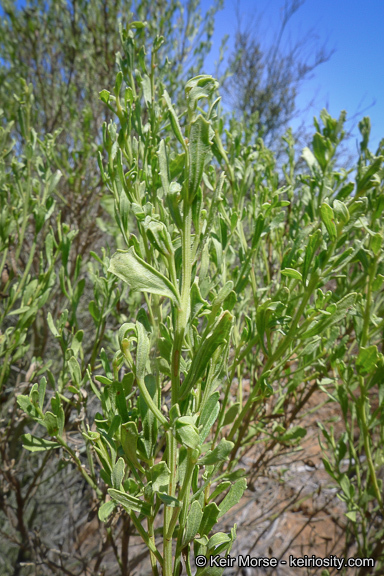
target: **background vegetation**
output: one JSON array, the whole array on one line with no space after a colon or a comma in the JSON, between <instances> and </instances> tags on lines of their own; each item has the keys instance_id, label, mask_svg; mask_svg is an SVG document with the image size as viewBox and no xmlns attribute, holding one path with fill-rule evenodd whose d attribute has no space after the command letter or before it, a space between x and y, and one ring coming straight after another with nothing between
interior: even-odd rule
<instances>
[{"instance_id":1,"label":"background vegetation","mask_svg":"<svg viewBox=\"0 0 384 576\"><path fill-rule=\"evenodd\" d=\"M179 192L185 185L183 148L198 109L192 107L188 80L200 74L210 46L219 1L204 14L199 1L81 1L30 2L18 10L14 2L3 1L1 26L0 261L1 266L0 311L0 527L0 565L2 574L135 574L149 554L139 546L134 518L116 506L99 513L112 480L99 472L104 462L95 448L95 424L113 438L112 422L122 406L107 403L111 382L121 383L136 419L141 403L129 387L129 371L120 364L121 326L135 320L151 337L151 354L148 363L161 380L161 406L172 407L169 390L174 342L175 311L157 297L130 289L110 268L113 252L129 247L177 285L186 275L179 243L184 234L178 218L186 212ZM216 84L201 85L195 102L210 125L209 141L192 208L193 265L191 271L191 316L181 350L181 371L186 379L215 319L233 318L195 384L208 402L210 385L217 419L207 440L233 442L212 478L212 496L220 507L234 485L248 484L244 507L257 503L250 549L223 523L222 550L280 557L294 548L304 529L325 513L334 533L323 553L375 558L375 572L359 568L356 574L381 573L384 552L382 483L383 467L383 240L382 145L374 152L369 149L370 119L362 119L360 152L352 169L341 168L338 153L344 137L344 113L336 120L323 110L306 147L298 155L295 137L287 127L294 111L295 95L306 74L330 55L321 49L312 63L300 62L297 45L288 56L268 52L246 31L238 31L235 51L221 80L234 113L225 115L220 108ZM303 506L311 501L304 526L298 526L278 548L267 549L278 518ZM140 467L163 456L165 447L163 431L153 434L150 458L145 445L145 414L138 421ZM307 471L323 471L303 490L283 490L275 501L266 497L271 487L290 486L301 462ZM310 430L319 418L321 452L310 460ZM169 190L159 163L160 142L167 155ZM163 225L170 234L174 272L164 249ZM318 554L318 542L306 533L303 551ZM280 33L300 3L288 4ZM161 521L155 516L152 537L159 542ZM234 519L242 529L241 503L235 508ZM126 474L129 491L134 490L132 472ZM199 476L191 490L197 494L203 481Z\"/></svg>"}]
</instances>

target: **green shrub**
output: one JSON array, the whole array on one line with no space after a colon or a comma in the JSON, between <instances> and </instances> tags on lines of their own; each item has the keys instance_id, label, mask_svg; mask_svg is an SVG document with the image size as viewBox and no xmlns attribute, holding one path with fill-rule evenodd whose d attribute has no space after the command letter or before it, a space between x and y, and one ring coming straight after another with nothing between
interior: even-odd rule
<instances>
[{"instance_id":1,"label":"green shrub","mask_svg":"<svg viewBox=\"0 0 384 576\"><path fill-rule=\"evenodd\" d=\"M377 574L383 565L382 535L378 528L382 514L382 418L383 234L382 149L374 155L368 150L369 122L365 118L360 125L363 138L354 183L346 170L336 168L337 150L343 138L344 113L336 120L322 110L310 148L303 149L304 169L296 166L292 133L285 135L287 162L280 167L260 139L253 143L249 128L221 116L217 81L203 74L186 82L183 101L177 107L157 74L160 37L150 46L151 60L144 59L139 40L144 23L132 21L122 32L123 48L114 90L99 93L114 118L103 126L104 152L98 155L102 180L109 192L103 203L115 215L117 252L93 253L96 268L90 269L95 299L85 301L94 323L94 337L85 341L75 313L70 334L66 332L67 313L47 322L62 350L63 365L57 378L47 371L50 390L44 377L16 400L31 420L45 427L45 437L31 432L24 435L24 447L35 452L65 452L101 502L97 512L111 536L111 517L123 510L149 549L153 574L192 574L196 555L229 554L234 541L236 525L228 532L213 532L221 517L240 501L249 479L253 483L268 453L288 453L298 449L307 432L299 420L315 392L321 390L340 407L345 431L339 438L322 423L324 464L347 506L346 552L354 546L348 531L353 531L360 556L375 558ZM74 289L63 271L60 286L75 312L81 299L81 287ZM242 468L242 456L258 443L264 446L250 468ZM88 395L97 400L99 409L87 427ZM207 564L196 575L223 573ZM117 554L122 575L127 565ZM377 390L379 401L370 407Z\"/></svg>"}]
</instances>

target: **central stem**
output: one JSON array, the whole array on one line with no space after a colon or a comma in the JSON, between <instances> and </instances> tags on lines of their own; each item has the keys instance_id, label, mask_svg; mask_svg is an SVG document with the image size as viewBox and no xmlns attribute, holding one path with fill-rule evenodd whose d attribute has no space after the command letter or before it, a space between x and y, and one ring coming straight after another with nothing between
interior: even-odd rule
<instances>
[{"instance_id":1,"label":"central stem","mask_svg":"<svg viewBox=\"0 0 384 576\"><path fill-rule=\"evenodd\" d=\"M180 300L180 305L177 310L175 332L172 355L172 374L171 378L172 384L171 405L174 406L178 401L180 385L180 362L182 351L182 346L185 332L188 320L191 276L191 232L192 216L191 205L185 198L183 209L183 227L181 232L182 238L182 282ZM164 529L163 533L164 539L164 576L172 576L172 542L173 531L169 530L171 522L173 510L170 506L165 506L164 511ZM167 431L168 460L168 466L171 473L169 482L168 495L174 497L176 492L177 470L177 443L172 431Z\"/></svg>"}]
</instances>

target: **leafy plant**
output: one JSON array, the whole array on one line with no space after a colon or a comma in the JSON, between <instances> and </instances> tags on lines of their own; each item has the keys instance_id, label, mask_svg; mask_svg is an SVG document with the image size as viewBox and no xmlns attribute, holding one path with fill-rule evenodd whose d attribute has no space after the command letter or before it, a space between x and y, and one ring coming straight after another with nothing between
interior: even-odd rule
<instances>
[{"instance_id":1,"label":"leafy plant","mask_svg":"<svg viewBox=\"0 0 384 576\"><path fill-rule=\"evenodd\" d=\"M275 456L297 452L307 432L301 421L314 396L340 404L345 431L338 440L325 422L322 426L325 442L324 466L338 486L348 514L347 547L351 545L348 527L352 527L361 554L375 557L378 571L382 563L381 535L374 532L382 513L380 469L381 399L371 414L369 398L376 386L381 390L382 288L382 155L368 152L368 120L361 122L363 141L355 183L348 172L336 166L337 150L344 137L344 112L337 120L322 110L310 148L303 149L304 170L298 171L291 132L284 136L287 161L281 167L261 139L253 140L248 126L221 116L218 84L211 76L200 75L188 80L178 103L169 95L161 68L161 36L153 40L149 58L141 46L146 23L135 21L121 29L122 53L117 56L118 71L113 91L101 90L100 98L114 118L103 124L103 147L98 156L101 178L108 191L102 202L115 221L111 236L116 238L117 251L92 252L94 263L87 266L93 285L93 300L85 299L95 335L86 339L78 324L81 259L73 287L70 275L61 271L61 289L71 306L70 331L66 331L67 313L48 318L49 328L62 353L62 367L56 377L48 369L45 376L17 401L30 421L45 427L43 438L31 429L24 436L24 447L33 452L65 454L97 497L99 518L105 524L121 573L127 575L128 527L133 525L148 549L153 574L175 575L194 572L193 557L229 554L235 541L236 526L223 533L216 525L237 503ZM122 510L124 519L121 557L114 542L112 526ZM197 568L197 576L223 573L208 564ZM345 454L349 454L348 473L356 475L356 482L343 470ZM89 410L88 397L99 404L98 413ZM243 469L243 456L251 453L253 461Z\"/></svg>"}]
</instances>

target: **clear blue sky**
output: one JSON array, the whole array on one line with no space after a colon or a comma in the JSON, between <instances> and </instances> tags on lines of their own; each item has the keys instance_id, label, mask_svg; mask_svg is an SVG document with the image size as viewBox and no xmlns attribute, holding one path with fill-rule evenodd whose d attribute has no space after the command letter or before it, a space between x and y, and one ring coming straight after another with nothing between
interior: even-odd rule
<instances>
[{"instance_id":1,"label":"clear blue sky","mask_svg":"<svg viewBox=\"0 0 384 576\"><path fill-rule=\"evenodd\" d=\"M286 41L290 38L293 42L307 33L312 28L316 34L320 45L326 41L328 48L336 50L329 61L321 65L314 71L312 79L306 82L297 100L298 109L305 109L308 103L315 99L314 105L306 116L306 120L309 125L313 116L317 116L322 108L326 107L333 116L338 116L341 110L346 109L348 119L361 110L360 116L368 115L371 119L371 150L375 149L384 134L384 0L307 0L292 18L286 32ZM281 10L285 0L240 0L239 8L244 24L248 24L258 14L262 16L262 23L258 29L264 34L261 43L270 42L280 25ZM206 64L206 72L214 74L214 63L217 58L221 39L226 33L231 36L228 45L230 49L236 26L236 0L225 0L225 7L217 16L213 50ZM210 5L209 0L202 0L203 7ZM356 141L358 137L357 125L353 132ZM364 111L374 101L375 105Z\"/></svg>"}]
</instances>

